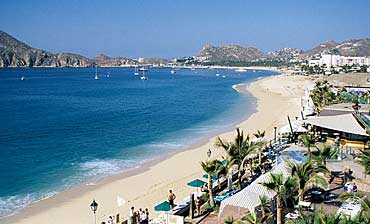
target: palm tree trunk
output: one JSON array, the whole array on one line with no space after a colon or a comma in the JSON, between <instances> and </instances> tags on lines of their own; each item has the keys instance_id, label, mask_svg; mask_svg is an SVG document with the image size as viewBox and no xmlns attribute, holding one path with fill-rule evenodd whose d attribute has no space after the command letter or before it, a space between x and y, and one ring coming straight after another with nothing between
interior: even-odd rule
<instances>
[{"instance_id":1,"label":"palm tree trunk","mask_svg":"<svg viewBox=\"0 0 370 224\"><path fill-rule=\"evenodd\" d=\"M209 197L210 205L213 206L214 206L213 191L212 175L210 174L208 174L208 183Z\"/></svg>"},{"instance_id":2,"label":"palm tree trunk","mask_svg":"<svg viewBox=\"0 0 370 224\"><path fill-rule=\"evenodd\" d=\"M307 152L308 156L308 160L311 160L311 153L310 146L308 146L308 151Z\"/></svg>"},{"instance_id":3,"label":"palm tree trunk","mask_svg":"<svg viewBox=\"0 0 370 224\"><path fill-rule=\"evenodd\" d=\"M282 219L281 218L281 197L279 192L277 195L277 203L276 201L277 207L276 205L277 209L277 224L281 224Z\"/></svg>"},{"instance_id":4,"label":"palm tree trunk","mask_svg":"<svg viewBox=\"0 0 370 224\"><path fill-rule=\"evenodd\" d=\"M262 150L259 150L259 161L258 165L261 166L262 162Z\"/></svg>"},{"instance_id":5,"label":"palm tree trunk","mask_svg":"<svg viewBox=\"0 0 370 224\"><path fill-rule=\"evenodd\" d=\"M262 208L261 209L262 217L266 216L265 215L265 206L261 206Z\"/></svg>"},{"instance_id":6,"label":"palm tree trunk","mask_svg":"<svg viewBox=\"0 0 370 224\"><path fill-rule=\"evenodd\" d=\"M303 201L303 191L304 190L300 189L298 191L298 197L299 201Z\"/></svg>"},{"instance_id":7,"label":"palm tree trunk","mask_svg":"<svg viewBox=\"0 0 370 224\"><path fill-rule=\"evenodd\" d=\"M251 158L249 161L250 168L251 176L253 176L253 161Z\"/></svg>"}]
</instances>

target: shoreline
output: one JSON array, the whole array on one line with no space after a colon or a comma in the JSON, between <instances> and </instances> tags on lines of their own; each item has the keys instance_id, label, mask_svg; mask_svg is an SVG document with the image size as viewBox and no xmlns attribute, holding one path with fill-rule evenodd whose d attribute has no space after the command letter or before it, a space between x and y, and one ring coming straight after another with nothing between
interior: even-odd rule
<instances>
[{"instance_id":1,"label":"shoreline","mask_svg":"<svg viewBox=\"0 0 370 224\"><path fill-rule=\"evenodd\" d=\"M78 223L90 221L92 214L88 206L94 197L100 205L97 217L97 221L106 221L107 216L111 215L117 212L116 203L116 196L119 195L124 197L127 202L125 206L119 208L119 213L123 213L123 217L127 217L128 209L132 205L143 208L148 207L152 213L151 217L155 216L152 210L154 205L161 202L166 198L167 190L173 188L179 199L182 199L195 189L186 186L186 180L190 180L201 176L202 172L199 165L192 157L195 156L199 161L206 160L206 149L213 148L212 158L218 157L223 154L223 150L212 147L216 136L209 138L205 138L194 145L185 149L164 155L152 160L143 163L140 167L131 169L118 174L106 177L98 181L97 185L82 185L74 187L51 197L32 204L23 209L14 215L6 217L2 220L8 223L46 223L50 222L50 217L63 217L62 215L69 214L71 223L78 221ZM256 80L249 84L238 84L237 88L241 91L249 91L253 96L257 98L257 112L251 114L248 118L237 125L241 127L248 126L248 121L252 121L259 123L257 118L264 112L260 111L261 101L258 92L258 83L278 77L287 77L285 73L278 75ZM189 165L188 169L178 170L172 172L167 168L173 166L181 168L183 164ZM271 122L258 129L265 129L269 137L272 132ZM233 132L227 132L219 135L224 138L229 138L233 136ZM64 218L59 223L68 222ZM272 123L276 123L276 118L274 118ZM282 110L286 112L287 108Z\"/></svg>"}]
</instances>

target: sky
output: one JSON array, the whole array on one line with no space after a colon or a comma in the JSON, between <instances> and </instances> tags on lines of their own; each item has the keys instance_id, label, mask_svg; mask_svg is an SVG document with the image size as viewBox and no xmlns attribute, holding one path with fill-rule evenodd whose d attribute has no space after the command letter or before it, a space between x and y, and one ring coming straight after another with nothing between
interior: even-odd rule
<instances>
[{"instance_id":1,"label":"sky","mask_svg":"<svg viewBox=\"0 0 370 224\"><path fill-rule=\"evenodd\" d=\"M53 52L67 52L80 54L91 58L101 53L114 57L121 56L133 58L142 57L157 57L168 58L195 55L206 44L218 45L237 44L244 46L254 46L265 52L287 47L294 47L304 49L310 49L327 40L343 41L349 39L370 38L370 0L313 0L309 1L295 0L261 0L257 1L239 0L131 0L65 0L61 1L53 0L34 1L24 0L13 0L11 1L2 1L0 9L0 30L4 31L33 47Z\"/></svg>"}]
</instances>

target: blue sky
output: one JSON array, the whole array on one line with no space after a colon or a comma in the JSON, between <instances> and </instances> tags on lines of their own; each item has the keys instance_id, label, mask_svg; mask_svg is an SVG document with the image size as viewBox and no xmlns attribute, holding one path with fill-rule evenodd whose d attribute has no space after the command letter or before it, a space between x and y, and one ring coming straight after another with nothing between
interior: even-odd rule
<instances>
[{"instance_id":1,"label":"blue sky","mask_svg":"<svg viewBox=\"0 0 370 224\"><path fill-rule=\"evenodd\" d=\"M332 40L341 41L349 39L370 37L370 1L362 0L320 0L305 1L293 0L228 1L208 0L190 0L184 1L166 0L119 0L115 1L103 0L64 0L60 1L48 0L41 1L13 0L6 3L2 2L0 9L0 29L29 44L34 47L54 52L71 52L93 57L100 52L112 56L145 57L173 57L194 55L206 44L220 45L225 44L239 44L245 46L254 46L264 51L274 50L285 47L295 47L305 49L311 48L326 40Z\"/></svg>"}]
</instances>

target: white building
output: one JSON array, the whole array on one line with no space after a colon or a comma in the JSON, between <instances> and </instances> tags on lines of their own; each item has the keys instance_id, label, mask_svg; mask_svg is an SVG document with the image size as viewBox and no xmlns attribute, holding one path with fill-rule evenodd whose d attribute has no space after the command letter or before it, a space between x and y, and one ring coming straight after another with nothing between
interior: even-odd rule
<instances>
[{"instance_id":1,"label":"white building","mask_svg":"<svg viewBox=\"0 0 370 224\"><path fill-rule=\"evenodd\" d=\"M370 57L351 57L338 55L328 54L322 54L320 59L310 59L309 62L309 66L313 66L317 65L320 66L324 65L332 67L348 65L353 65L364 66L362 65L370 66Z\"/></svg>"}]
</instances>

